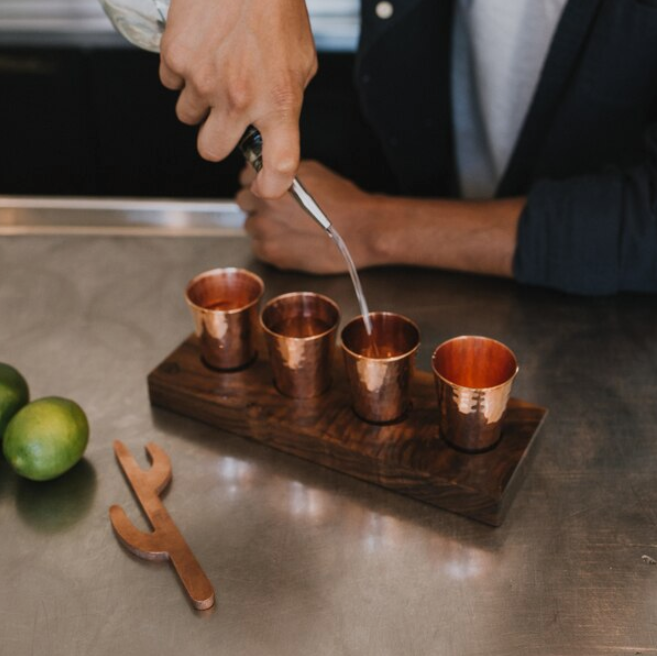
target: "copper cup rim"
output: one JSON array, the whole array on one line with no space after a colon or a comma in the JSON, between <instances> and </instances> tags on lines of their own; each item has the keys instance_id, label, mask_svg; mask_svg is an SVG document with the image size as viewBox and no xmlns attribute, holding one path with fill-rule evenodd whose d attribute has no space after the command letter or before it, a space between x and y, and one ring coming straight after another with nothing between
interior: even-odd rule
<instances>
[{"instance_id":1,"label":"copper cup rim","mask_svg":"<svg viewBox=\"0 0 657 656\"><path fill-rule=\"evenodd\" d=\"M302 342L306 343L321 339L335 332L339 325L341 316L339 307L336 302L327 296L319 293L307 291L301 291L299 292L288 292L274 297L265 304L260 313L260 325L265 333L275 338L283 338L287 340ZM276 302L290 298L301 296L317 298L332 306L336 313L336 320L329 328L319 333L302 337L289 336L275 331L269 328L265 323L263 318L266 311Z\"/></svg>"},{"instance_id":2,"label":"copper cup rim","mask_svg":"<svg viewBox=\"0 0 657 656\"><path fill-rule=\"evenodd\" d=\"M241 313L258 304L264 292L264 281L256 274L246 269L238 267L220 267L202 272L193 277L188 283L185 290L185 302L192 308L203 313L214 314L222 314L227 315ZM234 272L252 279L258 285L259 290L255 298L247 303L234 308L226 309L209 309L195 303L189 298L189 292L192 287L201 280L208 277L219 274L234 274Z\"/></svg>"},{"instance_id":3,"label":"copper cup rim","mask_svg":"<svg viewBox=\"0 0 657 656\"><path fill-rule=\"evenodd\" d=\"M480 335L461 335L444 341L435 348L432 354L431 363L433 373L444 382L453 388L464 390L473 390L492 391L508 385L513 381L519 372L520 368L514 352L504 343L496 339ZM468 339L479 339L494 343L502 347L511 355L515 364L515 368L512 374L504 381L496 385L485 387L473 387L459 384L451 380L437 371L435 364L435 357L439 349L447 345L456 341L461 341Z\"/></svg>"},{"instance_id":4,"label":"copper cup rim","mask_svg":"<svg viewBox=\"0 0 657 656\"><path fill-rule=\"evenodd\" d=\"M420 333L419 328L413 320L401 314L387 311L368 312L370 317L379 316L391 316L402 320L413 328L417 335L417 342L412 348L397 355L377 358L363 355L354 351L344 344L342 336L346 329L353 324L359 321L364 322L362 314L355 317L342 328L340 336L340 344L341 348L356 360L369 361L379 363L388 363L402 360L411 356L418 350L421 344Z\"/></svg>"}]
</instances>

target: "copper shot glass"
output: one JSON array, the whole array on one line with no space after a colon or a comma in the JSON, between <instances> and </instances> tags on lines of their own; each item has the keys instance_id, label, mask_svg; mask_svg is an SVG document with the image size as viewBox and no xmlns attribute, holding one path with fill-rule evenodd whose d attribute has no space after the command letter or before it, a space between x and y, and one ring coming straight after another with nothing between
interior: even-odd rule
<instances>
[{"instance_id":1,"label":"copper shot glass","mask_svg":"<svg viewBox=\"0 0 657 656\"><path fill-rule=\"evenodd\" d=\"M203 360L210 367L225 371L243 368L251 363L257 355L258 304L264 290L264 284L261 278L246 270L238 268L219 268L196 275L187 285L185 297L192 314Z\"/></svg>"},{"instance_id":2,"label":"copper shot glass","mask_svg":"<svg viewBox=\"0 0 657 656\"><path fill-rule=\"evenodd\" d=\"M440 433L444 440L458 449L468 452L481 452L492 448L501 440L502 425L514 379L518 371L517 361L513 352L501 342L481 336L460 336L447 341L438 346L433 353L432 364L438 399Z\"/></svg>"},{"instance_id":3,"label":"copper shot glass","mask_svg":"<svg viewBox=\"0 0 657 656\"><path fill-rule=\"evenodd\" d=\"M346 373L351 391L354 412L362 419L370 423L383 424L391 423L401 419L410 407L410 383L414 370L416 353L420 343L419 329L410 319L398 314L383 312L377 312L369 314L372 324L372 335L368 335L362 315L354 319L342 329L341 342Z\"/></svg>"},{"instance_id":4,"label":"copper shot glass","mask_svg":"<svg viewBox=\"0 0 657 656\"><path fill-rule=\"evenodd\" d=\"M260 321L264 333L276 388L284 395L295 398L314 398L325 392L331 384L331 372L336 334L340 319L339 309L335 302L325 296L310 292L293 292L273 298L263 308Z\"/></svg>"}]
</instances>

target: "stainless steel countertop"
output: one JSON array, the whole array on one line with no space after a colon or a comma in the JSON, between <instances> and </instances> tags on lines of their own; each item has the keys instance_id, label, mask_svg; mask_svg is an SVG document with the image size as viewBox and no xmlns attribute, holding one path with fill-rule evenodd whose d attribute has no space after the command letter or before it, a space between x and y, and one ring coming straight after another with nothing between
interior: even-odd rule
<instances>
[{"instance_id":1,"label":"stainless steel countertop","mask_svg":"<svg viewBox=\"0 0 657 656\"><path fill-rule=\"evenodd\" d=\"M0 655L5 656L141 656L169 654L292 655L621 656L657 654L657 564L657 489L657 302L649 296L585 299L517 286L513 282L404 268L363 272L363 284L372 309L398 311L416 320L423 336L417 366L427 370L434 345L457 334L486 334L510 344L521 364L514 395L549 408L550 414L539 438L538 453L502 527L494 529L280 453L250 441L149 406L145 376L192 331L182 294L186 283L195 273L217 266L245 266L264 277L267 297L304 288L326 294L338 301L345 321L358 312L348 276L314 277L276 271L253 261L247 239L237 235L173 237L134 235L127 226L120 234L26 234L0 237L0 361L10 361L27 376L34 398L53 394L75 398L85 409L92 425L90 442L84 461L60 480L39 484L19 480L0 459ZM121 438L145 466L144 445L153 440L167 451L173 463L173 483L163 499L216 589L218 602L213 611L193 611L170 565L137 560L118 544L108 521L108 506L119 502L138 526L147 527L115 462L111 444Z\"/></svg>"},{"instance_id":2,"label":"stainless steel countertop","mask_svg":"<svg viewBox=\"0 0 657 656\"><path fill-rule=\"evenodd\" d=\"M50 46L54 45L100 47L131 47L114 30L109 20L104 13L98 0L0 0L0 45L23 45ZM359 33L360 19L357 14L358 4L343 0L308 0L309 13L317 48L323 51L355 51Z\"/></svg>"}]
</instances>

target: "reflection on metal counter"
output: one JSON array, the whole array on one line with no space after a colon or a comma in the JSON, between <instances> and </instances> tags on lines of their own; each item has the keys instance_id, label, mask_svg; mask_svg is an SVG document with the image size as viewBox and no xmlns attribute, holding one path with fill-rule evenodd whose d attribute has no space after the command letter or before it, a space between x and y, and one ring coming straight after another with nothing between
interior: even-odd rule
<instances>
[{"instance_id":1,"label":"reflection on metal counter","mask_svg":"<svg viewBox=\"0 0 657 656\"><path fill-rule=\"evenodd\" d=\"M135 199L47 198L0 196L0 235L37 234L115 234L175 236L193 236L242 235L245 215L235 203L227 201L184 201L165 199L139 200Z\"/></svg>"}]
</instances>

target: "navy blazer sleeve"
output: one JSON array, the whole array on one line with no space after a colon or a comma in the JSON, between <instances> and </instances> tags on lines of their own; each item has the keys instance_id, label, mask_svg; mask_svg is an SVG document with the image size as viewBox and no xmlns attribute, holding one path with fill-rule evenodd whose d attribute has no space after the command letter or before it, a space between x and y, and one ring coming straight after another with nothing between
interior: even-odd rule
<instances>
[{"instance_id":1,"label":"navy blazer sleeve","mask_svg":"<svg viewBox=\"0 0 657 656\"><path fill-rule=\"evenodd\" d=\"M621 291L657 292L657 124L647 130L645 162L627 170L614 170L596 175L583 175L559 181L539 181L533 185L519 223L517 248L514 261L514 275L519 282L550 287L581 294L609 294Z\"/></svg>"}]
</instances>

